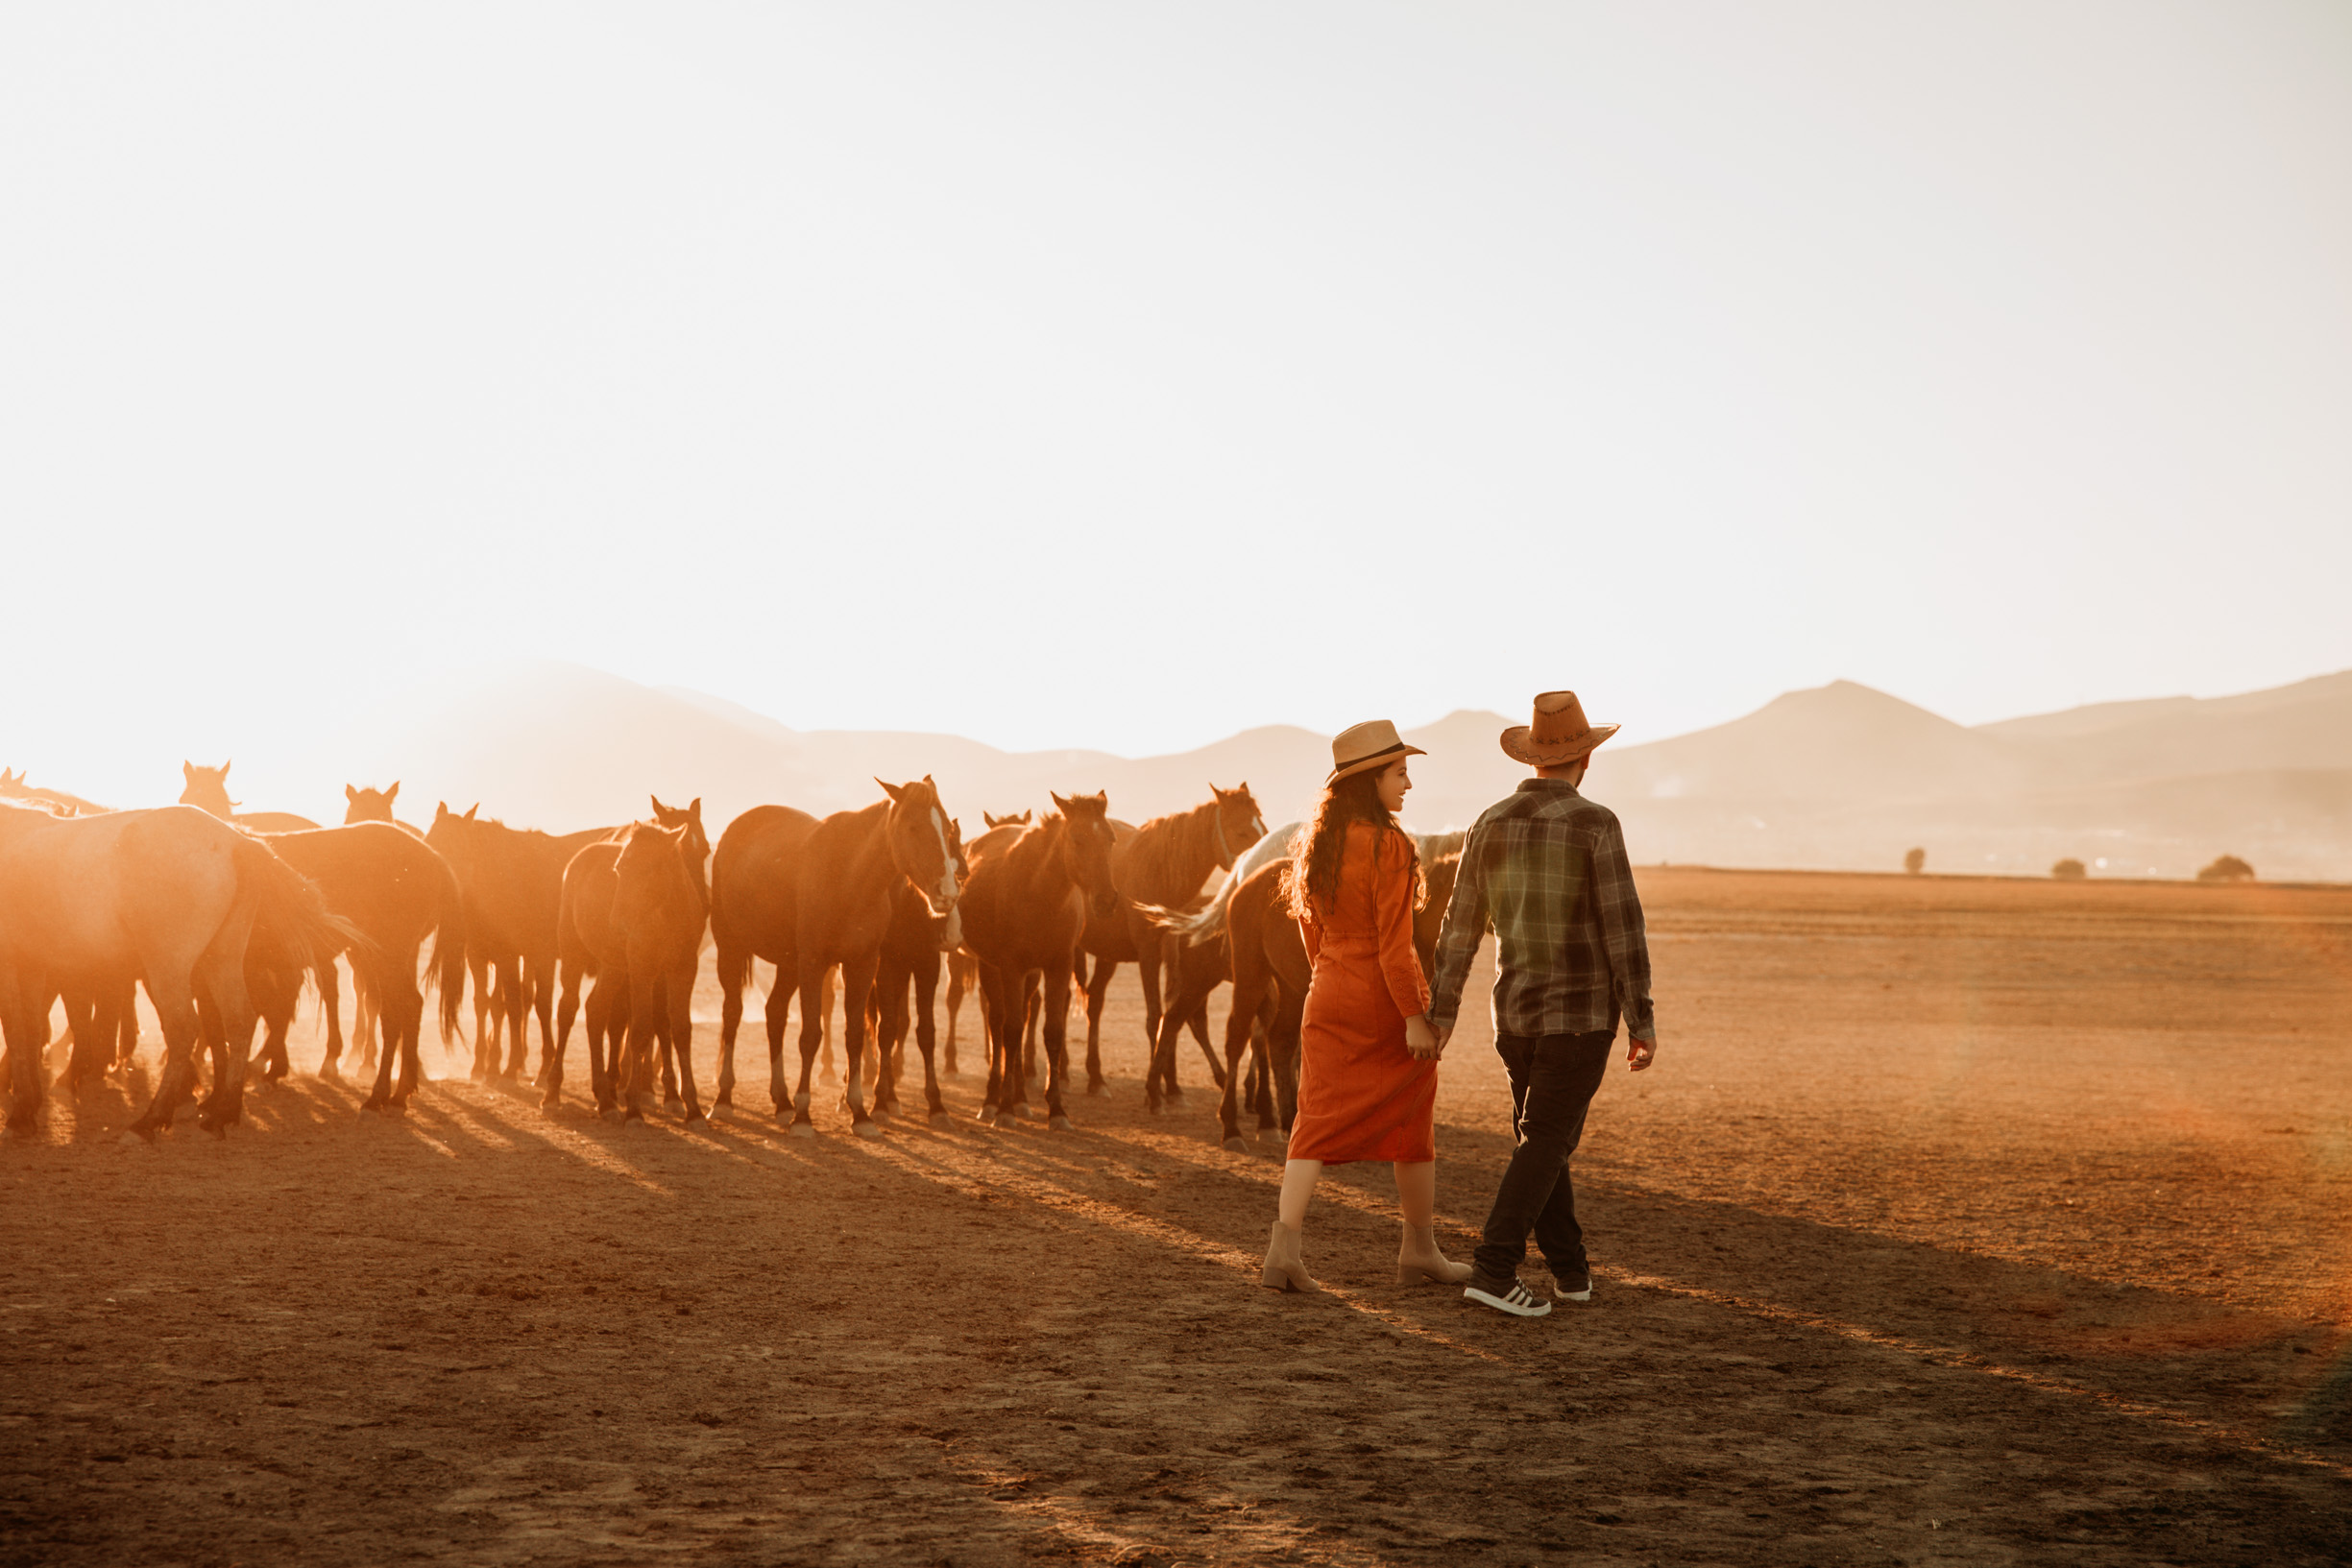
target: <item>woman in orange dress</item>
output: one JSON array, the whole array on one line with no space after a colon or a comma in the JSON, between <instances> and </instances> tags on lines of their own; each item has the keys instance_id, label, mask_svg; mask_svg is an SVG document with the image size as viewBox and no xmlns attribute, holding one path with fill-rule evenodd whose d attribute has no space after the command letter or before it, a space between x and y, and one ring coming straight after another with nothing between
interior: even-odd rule
<instances>
[{"instance_id":1,"label":"woman in orange dress","mask_svg":"<svg viewBox=\"0 0 2352 1568\"><path fill-rule=\"evenodd\" d=\"M1290 876L1291 900L1313 968L1302 1023L1300 1083L1278 1209L1260 1282L1271 1289L1309 1291L1319 1290L1300 1261L1303 1218L1323 1165L1383 1159L1393 1164L1403 1219L1397 1280L1459 1284L1472 1270L1445 1259L1435 1242L1434 1106L1439 1044L1426 1016L1430 993L1413 943L1414 912L1426 896L1416 846L1394 820L1411 784L1406 760L1422 752L1404 743L1389 721L1370 721L1345 732L1333 741L1334 766L1313 821L1297 841Z\"/></svg>"}]
</instances>

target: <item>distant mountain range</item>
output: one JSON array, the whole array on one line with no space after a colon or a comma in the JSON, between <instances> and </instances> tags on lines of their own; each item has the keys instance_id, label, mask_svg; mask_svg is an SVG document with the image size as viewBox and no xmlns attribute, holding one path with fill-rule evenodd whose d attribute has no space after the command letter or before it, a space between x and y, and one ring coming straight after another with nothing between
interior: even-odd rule
<instances>
[{"instance_id":1,"label":"distant mountain range","mask_svg":"<svg viewBox=\"0 0 2352 1568\"><path fill-rule=\"evenodd\" d=\"M2093 874L2185 877L2224 852L2249 859L2266 879L2352 880L2352 671L2236 697L2111 703L1967 728L1854 682L1787 693L1734 722L1667 739L1602 750L1587 790L1620 812L1637 861L1893 870L1911 846L1926 848L1929 870L2042 873L2061 856L2106 863ZM519 824L564 830L643 815L649 792L678 802L700 795L714 828L753 804L776 800L822 812L878 799L874 782L932 775L971 832L982 814L1045 807L1048 793L1107 789L1115 815L1137 821L1204 800L1208 784L1250 784L1273 824L1305 813L1328 766L1328 737L1294 726L1249 730L1194 752L1135 760L1091 751L1007 753L957 736L794 730L715 695L651 688L573 664L530 663L491 668L464 686L369 713L279 776L298 783L299 799L249 800L253 808L340 813L341 785L402 783L402 815L426 822L438 798ZM1406 816L1422 830L1466 824L1525 775L1495 744L1505 716L1462 711L1405 734L1423 749Z\"/></svg>"}]
</instances>

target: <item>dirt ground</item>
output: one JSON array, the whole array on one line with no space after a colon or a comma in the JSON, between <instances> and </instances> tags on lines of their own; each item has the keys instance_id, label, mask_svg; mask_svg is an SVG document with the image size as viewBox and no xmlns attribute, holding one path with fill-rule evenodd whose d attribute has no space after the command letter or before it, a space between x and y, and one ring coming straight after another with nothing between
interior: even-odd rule
<instances>
[{"instance_id":1,"label":"dirt ground","mask_svg":"<svg viewBox=\"0 0 2352 1568\"><path fill-rule=\"evenodd\" d=\"M1255 1288L1279 1152L1225 1153L1198 1055L1181 1110L1156 1119L1142 1108L1139 993L1124 977L1106 1030L1115 1082L1068 1133L973 1125L974 1073L947 1086L958 1123L855 1140L829 1091L814 1140L785 1137L761 1093L707 1132L601 1123L578 1096L550 1117L526 1088L478 1085L430 1044L431 1083L404 1119L363 1117L355 1091L303 1075L255 1096L245 1124L217 1142L185 1123L152 1148L118 1141L145 1081L56 1107L43 1136L0 1147L0 1559L10 1563L643 1562L680 1555L755 1563L2344 1562L2352 1543L2352 891L1724 873L1646 870L1663 1043L1657 1070L1606 1082L1575 1170L1598 1273L1593 1302L1520 1322L1391 1278L1395 1235L1388 1172L1351 1167L1324 1184L1306 1250L1328 1293L1286 1298ZM1469 1022L1447 1055L1440 1109L1442 1236L1465 1256L1509 1147L1507 1099L1483 1025Z\"/></svg>"}]
</instances>

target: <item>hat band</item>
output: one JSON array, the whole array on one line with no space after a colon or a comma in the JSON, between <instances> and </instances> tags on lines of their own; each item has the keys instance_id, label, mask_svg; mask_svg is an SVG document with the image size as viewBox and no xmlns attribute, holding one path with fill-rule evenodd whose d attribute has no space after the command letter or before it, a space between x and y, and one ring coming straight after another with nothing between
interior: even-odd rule
<instances>
[{"instance_id":1,"label":"hat band","mask_svg":"<svg viewBox=\"0 0 2352 1568\"><path fill-rule=\"evenodd\" d=\"M1401 740L1394 744L1344 761L1334 762L1334 772L1357 767L1366 762L1395 754L1410 753L1412 749Z\"/></svg>"}]
</instances>

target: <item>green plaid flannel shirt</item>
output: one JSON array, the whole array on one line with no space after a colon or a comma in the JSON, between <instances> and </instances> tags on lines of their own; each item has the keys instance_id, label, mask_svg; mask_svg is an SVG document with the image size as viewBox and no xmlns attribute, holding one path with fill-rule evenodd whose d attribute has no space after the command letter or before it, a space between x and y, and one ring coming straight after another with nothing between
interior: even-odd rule
<instances>
[{"instance_id":1,"label":"green plaid flannel shirt","mask_svg":"<svg viewBox=\"0 0 2352 1568\"><path fill-rule=\"evenodd\" d=\"M1565 781L1536 778L1485 811L1469 832L1438 944L1429 1018L1440 1028L1454 1024L1476 947L1491 925L1498 936L1498 965L1492 1002L1496 1032L1525 1037L1614 1030L1621 1016L1635 1039L1656 1037L1645 929L1619 823L1609 808L1585 799Z\"/></svg>"}]
</instances>

